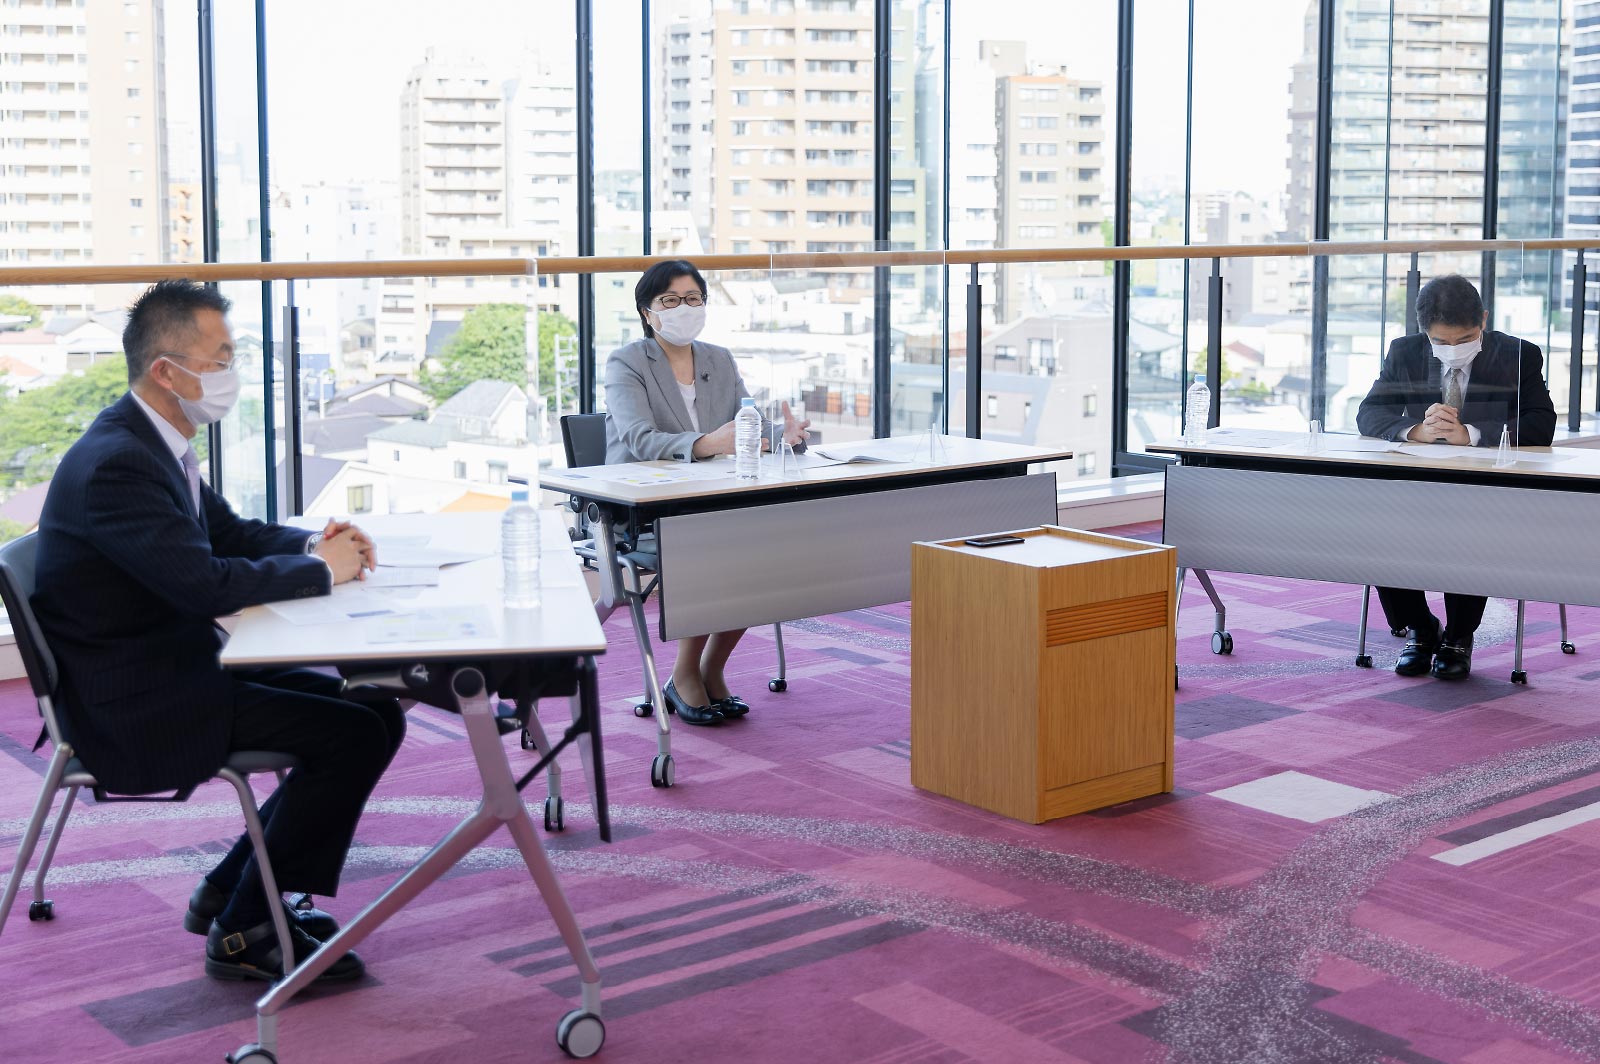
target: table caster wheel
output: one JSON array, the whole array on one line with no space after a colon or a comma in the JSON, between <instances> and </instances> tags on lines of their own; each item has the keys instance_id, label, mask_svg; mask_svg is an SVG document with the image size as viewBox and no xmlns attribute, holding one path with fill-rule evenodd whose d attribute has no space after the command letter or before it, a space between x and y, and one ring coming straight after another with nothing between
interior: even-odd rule
<instances>
[{"instance_id":1,"label":"table caster wheel","mask_svg":"<svg viewBox=\"0 0 1600 1064\"><path fill-rule=\"evenodd\" d=\"M1213 633L1211 641L1211 649L1213 654L1220 655L1231 654L1233 647L1233 640L1230 632L1223 631Z\"/></svg>"},{"instance_id":2,"label":"table caster wheel","mask_svg":"<svg viewBox=\"0 0 1600 1064\"><path fill-rule=\"evenodd\" d=\"M651 782L653 787L660 788L669 788L673 786L675 775L674 761L671 754L659 754L652 760L651 769Z\"/></svg>"},{"instance_id":3,"label":"table caster wheel","mask_svg":"<svg viewBox=\"0 0 1600 1064\"><path fill-rule=\"evenodd\" d=\"M1511 683L1527 685L1527 675L1525 671L1519 671L1512 672L1511 679Z\"/></svg>"},{"instance_id":4,"label":"table caster wheel","mask_svg":"<svg viewBox=\"0 0 1600 1064\"><path fill-rule=\"evenodd\" d=\"M1561 642L1561 650L1563 654L1572 655L1576 653L1576 648L1574 644L1570 642Z\"/></svg>"},{"instance_id":5,"label":"table caster wheel","mask_svg":"<svg viewBox=\"0 0 1600 1064\"><path fill-rule=\"evenodd\" d=\"M599 1051L604 1043L605 1031L604 1025L599 1016L580 1009L574 1009L565 1015L558 1024L556 1036L558 1046L569 1056L580 1059L591 1057Z\"/></svg>"},{"instance_id":6,"label":"table caster wheel","mask_svg":"<svg viewBox=\"0 0 1600 1064\"><path fill-rule=\"evenodd\" d=\"M531 750L536 749L536 745L528 728L522 728L520 738L520 745L523 750Z\"/></svg>"},{"instance_id":7,"label":"table caster wheel","mask_svg":"<svg viewBox=\"0 0 1600 1064\"><path fill-rule=\"evenodd\" d=\"M54 919L53 901L48 900L31 902L28 911L28 917L30 921L49 921Z\"/></svg>"},{"instance_id":8,"label":"table caster wheel","mask_svg":"<svg viewBox=\"0 0 1600 1064\"><path fill-rule=\"evenodd\" d=\"M1364 655L1358 655L1355 661L1356 666L1362 668L1373 668L1373 659L1371 655L1362 654Z\"/></svg>"},{"instance_id":9,"label":"table caster wheel","mask_svg":"<svg viewBox=\"0 0 1600 1064\"><path fill-rule=\"evenodd\" d=\"M1400 628L1395 628L1391 627L1389 631L1391 635L1396 638L1405 638L1409 633L1409 628L1402 627Z\"/></svg>"},{"instance_id":10,"label":"table caster wheel","mask_svg":"<svg viewBox=\"0 0 1600 1064\"><path fill-rule=\"evenodd\" d=\"M231 1054L225 1055L225 1060L230 1064L277 1064L277 1058L274 1054L257 1043L250 1043L240 1047Z\"/></svg>"},{"instance_id":11,"label":"table caster wheel","mask_svg":"<svg viewBox=\"0 0 1600 1064\"><path fill-rule=\"evenodd\" d=\"M653 714L653 706L651 702L647 701L634 704L633 711L635 716L641 718L650 718Z\"/></svg>"},{"instance_id":12,"label":"table caster wheel","mask_svg":"<svg viewBox=\"0 0 1600 1064\"><path fill-rule=\"evenodd\" d=\"M769 691L776 693L781 693L787 690L787 683L786 679L780 678L774 678L768 682Z\"/></svg>"},{"instance_id":13,"label":"table caster wheel","mask_svg":"<svg viewBox=\"0 0 1600 1064\"><path fill-rule=\"evenodd\" d=\"M564 800L558 796L547 796L544 803L543 810L544 828L546 832L560 832L564 830Z\"/></svg>"}]
</instances>

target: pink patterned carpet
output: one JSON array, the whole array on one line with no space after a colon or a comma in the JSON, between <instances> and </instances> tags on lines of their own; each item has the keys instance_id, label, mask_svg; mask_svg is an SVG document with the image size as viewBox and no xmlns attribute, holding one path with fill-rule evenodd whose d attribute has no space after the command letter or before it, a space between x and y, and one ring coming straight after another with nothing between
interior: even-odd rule
<instances>
[{"instance_id":1,"label":"pink patterned carpet","mask_svg":"<svg viewBox=\"0 0 1600 1064\"><path fill-rule=\"evenodd\" d=\"M1508 684L1514 604L1490 603L1472 679L1456 686L1387 672L1400 642L1376 627L1373 671L1352 667L1359 589L1217 574L1236 644L1231 659L1209 654L1210 608L1191 582L1180 627L1175 793L1032 828L915 791L909 784L909 609L890 607L787 625L790 691L769 695L770 630L753 632L734 662L751 717L716 729L677 729L678 787L649 787L650 726L630 713L640 674L625 617L616 616L601 674L616 843L600 845L584 808L569 808L569 830L549 841L606 980L607 1061L804 1061L951 1064L961 1061L1551 1064L1600 1058L1600 743L1596 727L1600 615L1573 609L1574 657L1559 652L1554 605L1530 605L1527 688ZM212 982L202 972L203 943L179 925L189 889L239 827L229 793L213 783L184 805L82 806L75 815L50 878L57 920L29 924L23 894L0 943L0 1061L210 1062L254 1037L253 986ZM555 1062L554 1023L576 1002L577 980L508 838L502 834L366 942L367 980L337 991L309 993L281 1017L285 1062ZM406 744L363 822L335 913L350 916L471 807L470 762L457 718L419 708ZM38 721L24 684L0 683L0 870L8 870L45 763L29 751ZM583 791L574 760L567 793Z\"/></svg>"}]
</instances>

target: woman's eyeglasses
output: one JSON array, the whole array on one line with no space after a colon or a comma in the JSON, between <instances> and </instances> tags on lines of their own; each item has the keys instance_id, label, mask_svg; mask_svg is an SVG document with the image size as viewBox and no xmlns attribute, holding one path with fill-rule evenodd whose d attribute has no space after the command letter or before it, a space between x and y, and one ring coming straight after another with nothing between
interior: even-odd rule
<instances>
[{"instance_id":1,"label":"woman's eyeglasses","mask_svg":"<svg viewBox=\"0 0 1600 1064\"><path fill-rule=\"evenodd\" d=\"M682 305L693 307L700 307L704 305L703 297L699 295L689 295L681 297L673 294L659 296L653 303L659 309L674 309Z\"/></svg>"}]
</instances>

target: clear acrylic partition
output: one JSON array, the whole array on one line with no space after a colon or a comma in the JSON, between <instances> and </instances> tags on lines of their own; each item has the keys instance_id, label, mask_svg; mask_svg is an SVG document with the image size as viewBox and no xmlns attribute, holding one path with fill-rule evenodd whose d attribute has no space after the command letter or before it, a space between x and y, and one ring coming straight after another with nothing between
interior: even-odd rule
<instances>
[{"instance_id":1,"label":"clear acrylic partition","mask_svg":"<svg viewBox=\"0 0 1600 1064\"><path fill-rule=\"evenodd\" d=\"M514 488L538 483L540 469L564 466L556 413L563 403L555 357L571 323L543 300L535 273L480 277L406 277L296 281L292 290L298 317L298 374L292 380L284 341L289 285L274 282L275 459L283 513L293 513L287 463L291 424L284 416L282 397L291 396L300 425L301 511L308 514L358 517L365 514L455 512L505 509ZM307 326L353 299L372 298L374 315L334 333ZM263 446L257 441L253 461L264 462ZM241 460L230 450L229 463Z\"/></svg>"},{"instance_id":2,"label":"clear acrylic partition","mask_svg":"<svg viewBox=\"0 0 1600 1064\"><path fill-rule=\"evenodd\" d=\"M759 403L778 400L804 404L814 446L865 440L874 438L873 389L875 269L852 264L849 252L839 252L826 265L811 267L786 266L784 255L773 255L765 276L758 274L725 284L734 303L729 312L739 328L729 344L749 390ZM924 431L926 417L920 425L907 431Z\"/></svg>"}]
</instances>

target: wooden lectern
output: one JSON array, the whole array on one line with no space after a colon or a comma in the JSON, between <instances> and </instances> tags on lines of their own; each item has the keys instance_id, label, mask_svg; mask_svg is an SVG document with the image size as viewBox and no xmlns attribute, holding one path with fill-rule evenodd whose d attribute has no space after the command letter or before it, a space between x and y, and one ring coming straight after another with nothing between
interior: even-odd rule
<instances>
[{"instance_id":1,"label":"wooden lectern","mask_svg":"<svg viewBox=\"0 0 1600 1064\"><path fill-rule=\"evenodd\" d=\"M1050 526L1014 533L1023 543L986 548L967 545L962 539L912 545L912 653L911 768L915 786L1033 824L1173 789L1175 550L1169 546Z\"/></svg>"}]
</instances>

